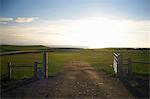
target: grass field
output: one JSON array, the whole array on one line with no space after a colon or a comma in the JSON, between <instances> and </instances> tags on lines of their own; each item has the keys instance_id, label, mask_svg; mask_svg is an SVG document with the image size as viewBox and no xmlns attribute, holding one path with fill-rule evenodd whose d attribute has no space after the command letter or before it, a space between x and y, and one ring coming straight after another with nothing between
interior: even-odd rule
<instances>
[{"instance_id":1,"label":"grass field","mask_svg":"<svg viewBox=\"0 0 150 99\"><path fill-rule=\"evenodd\" d=\"M63 67L65 63L70 62L75 60L78 61L83 61L88 62L92 66L97 69L105 71L108 75L114 75L113 68L112 69L113 59L113 52L120 52L123 56L124 59L128 58L132 58L133 60L140 61L150 62L149 50L112 50L106 49L90 50L82 49L82 50L75 51L77 50L71 51L67 51L69 50L63 51L59 51L59 50L51 52L48 52L48 62L49 62L48 66L49 72L49 76L53 76L56 75L63 70ZM23 65L33 66L35 61L42 62L42 53L24 53L26 54L21 54L5 55L1 55L0 57L1 61L0 66L1 67L0 71L1 75L7 73L8 70L7 66L8 62L12 62L12 65L18 65L16 66ZM13 68L12 73L12 77L15 79L19 79L31 77L33 76L33 68L31 67L24 67L20 68ZM150 72L150 65L137 64L133 64L133 71L138 74L142 75L149 74Z\"/></svg>"}]
</instances>

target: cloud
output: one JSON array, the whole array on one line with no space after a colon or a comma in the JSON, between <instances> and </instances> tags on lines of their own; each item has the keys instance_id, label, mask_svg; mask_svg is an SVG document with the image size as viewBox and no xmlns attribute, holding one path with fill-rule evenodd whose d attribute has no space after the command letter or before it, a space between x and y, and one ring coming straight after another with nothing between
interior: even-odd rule
<instances>
[{"instance_id":1,"label":"cloud","mask_svg":"<svg viewBox=\"0 0 150 99\"><path fill-rule=\"evenodd\" d=\"M13 21L13 18L0 18L0 22L1 24L5 24L9 22Z\"/></svg>"},{"instance_id":2,"label":"cloud","mask_svg":"<svg viewBox=\"0 0 150 99\"><path fill-rule=\"evenodd\" d=\"M14 22L21 23L27 23L35 21L35 20L40 18L37 17L17 17L14 21Z\"/></svg>"},{"instance_id":3,"label":"cloud","mask_svg":"<svg viewBox=\"0 0 150 99\"><path fill-rule=\"evenodd\" d=\"M8 22L13 20L13 18L0 18L0 22Z\"/></svg>"},{"instance_id":4,"label":"cloud","mask_svg":"<svg viewBox=\"0 0 150 99\"><path fill-rule=\"evenodd\" d=\"M40 18L36 17L21 17L13 18L9 18L3 17L5 18L0 18L0 24L6 24L10 22L23 23L27 23L32 22Z\"/></svg>"},{"instance_id":5,"label":"cloud","mask_svg":"<svg viewBox=\"0 0 150 99\"><path fill-rule=\"evenodd\" d=\"M55 33L49 32L36 32L36 34L49 35L59 35L61 33L57 33L53 32Z\"/></svg>"},{"instance_id":6,"label":"cloud","mask_svg":"<svg viewBox=\"0 0 150 99\"><path fill-rule=\"evenodd\" d=\"M54 20L40 20L39 22L23 26L21 25L12 26L2 27L1 35L3 38L2 42L9 42L9 44L20 44L24 43L25 44L44 44L51 45L49 44L56 45L70 45L87 46L92 48L99 47L146 47L150 48L150 40L147 38L150 36L149 31L150 33L150 21L135 20L119 19L114 19L103 17L87 17L89 18L74 19Z\"/></svg>"}]
</instances>

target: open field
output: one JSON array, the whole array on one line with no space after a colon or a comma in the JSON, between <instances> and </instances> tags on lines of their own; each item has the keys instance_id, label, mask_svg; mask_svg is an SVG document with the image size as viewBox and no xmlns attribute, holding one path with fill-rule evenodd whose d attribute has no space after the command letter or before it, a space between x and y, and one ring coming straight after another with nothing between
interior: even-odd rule
<instances>
[{"instance_id":1,"label":"open field","mask_svg":"<svg viewBox=\"0 0 150 99\"><path fill-rule=\"evenodd\" d=\"M113 54L114 52L121 53L122 56L123 54L123 63L126 63L126 58L130 58L134 61L140 61L149 62L150 60L150 56L149 49L114 49L83 49L53 48L49 48L51 49L47 49L48 57L48 75L51 76L56 76L54 77L49 77L48 79L44 80L39 80L39 82L33 83L32 82L30 88L27 87L29 86L20 87L22 91L22 94L18 94L17 95L18 91L17 89L12 91L12 96L14 95L13 91L14 91L16 96L21 95L25 96L24 95L24 90L26 90L26 94L31 91L31 96L33 95L32 90L33 90L35 85L37 89L38 88L41 89L46 92L43 94L39 92L39 94L36 93L36 96L41 95L42 97L47 93L47 89L50 90L54 90L51 92L56 93L58 93L54 95L49 93L45 96L54 97L65 97L65 96L69 97L68 95L74 96L74 94L79 95L79 93L68 93L75 90L78 92L79 91L83 92L83 96L90 95L97 95L97 97L102 97L101 93L107 94L103 96L106 97L110 97L110 95L105 93L111 93L111 97L116 97L114 96L121 97L119 96L128 97L128 91L126 91L124 95L121 88L117 85L124 87L123 86L120 81L119 83L115 75L112 65L113 65ZM43 57L43 53L37 48L37 49L30 47L30 49L24 49L22 54L21 50L17 51L11 47L12 49L10 50L15 50L14 54L6 53L10 51L4 51L5 54L1 54L0 57L1 62L0 65L0 70L1 78L4 74L8 73L8 68L7 66L8 62L12 62L12 66L34 66L34 62L42 62ZM134 90L138 90L138 93L133 91L134 96L143 97L148 97L149 93L149 79L148 79L150 72L150 65L146 64L133 64L133 72L135 76L131 80L127 80L130 86L131 84L130 89L132 86ZM12 83L15 82L17 83L20 80L17 79L22 79L27 80L24 78L29 78L33 77L34 73L33 71L33 67L22 67L18 68L14 67L12 69L12 79L16 79L14 80L7 80L11 82L10 83L6 81L10 87L16 85ZM87 83L86 91L90 89L89 88L96 90L95 93L87 92L86 95L84 94L85 88L79 87L85 85L81 83ZM94 87L95 85L96 80L100 81L96 83L96 85L100 82L104 82L104 84L99 87ZM80 82L80 84L77 89L73 87L73 89L64 89L74 86L78 86L75 84ZM5 95L9 97L11 96L11 91L8 91L8 93L3 94L5 98ZM117 90L117 92L109 91L111 92L107 91L111 89L108 88L113 88L110 90ZM52 86L46 87L46 85L50 85L47 83L52 83ZM3 86L7 86L7 84L5 84L5 80L4 79ZM93 68L89 70L87 69L86 71L86 68ZM27 52L32 49L32 51L34 52ZM105 92L101 92L101 91L105 91L103 90L108 90ZM69 70L67 69L76 69L74 70ZM89 80L89 77L91 77L91 80ZM82 81L84 77L85 81ZM59 88L56 91L55 88ZM126 90L125 86L123 89ZM125 68L128 67L124 65ZM73 77L74 79L72 83L72 81ZM58 91L60 89L61 93ZM22 49L23 48L19 48L17 49ZM108 85L107 87L104 85ZM45 85L45 87L42 86ZM41 66L43 65L38 65ZM94 78L96 77L97 79ZM51 79L56 79L54 80ZM95 79L94 81L92 80ZM113 81L113 86L112 84Z\"/></svg>"},{"instance_id":2,"label":"open field","mask_svg":"<svg viewBox=\"0 0 150 99\"><path fill-rule=\"evenodd\" d=\"M13 51L20 51L33 50L39 50L46 49L49 48L41 45L37 45L25 46L21 45L23 46L19 45L0 45L0 53L8 52Z\"/></svg>"},{"instance_id":3,"label":"open field","mask_svg":"<svg viewBox=\"0 0 150 99\"><path fill-rule=\"evenodd\" d=\"M138 61L142 61L149 62L150 57L149 54L149 50L132 50L130 49L126 50L122 49L118 50L113 49L105 49L89 50L85 49L75 50L67 50L69 49L59 51L59 49L56 49L58 50L52 52L48 52L48 60L49 76L53 76L62 71L65 63L72 61L83 61L87 62L92 66L97 69L103 70L104 71L108 74L110 75L114 75L113 68L112 69L113 59L113 52L120 52L123 56L124 59L128 58L132 58L132 60ZM0 71L1 75L7 73L8 68L7 67L8 62L12 62L12 65L18 65L16 66L23 65L33 66L35 61L41 62L42 60L42 53L24 53L26 54L22 54L4 55L0 55L1 63L0 65L1 69ZM28 67L23 68L23 67L19 69L13 68L12 73L13 78L19 79L22 78L27 78L33 76L33 68L31 67L26 68ZM150 66L146 64L133 64L133 70L136 74L145 75L149 74L150 70ZM20 49L22 49L21 47Z\"/></svg>"}]
</instances>

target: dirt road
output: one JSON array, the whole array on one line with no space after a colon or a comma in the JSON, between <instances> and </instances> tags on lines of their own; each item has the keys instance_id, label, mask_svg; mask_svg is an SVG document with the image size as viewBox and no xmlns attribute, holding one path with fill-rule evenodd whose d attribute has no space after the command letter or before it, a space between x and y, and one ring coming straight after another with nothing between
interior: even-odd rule
<instances>
[{"instance_id":1,"label":"dirt road","mask_svg":"<svg viewBox=\"0 0 150 99\"><path fill-rule=\"evenodd\" d=\"M103 72L104 71L99 71L92 68L89 63L78 61L71 61L73 62L66 63L64 67L64 71L59 75L55 77L42 80L39 80L23 86L13 90L7 92L2 95L2 97L15 98L30 98L28 97L35 98L42 98L46 97L51 98L116 98L134 98L117 78L110 77Z\"/></svg>"}]
</instances>

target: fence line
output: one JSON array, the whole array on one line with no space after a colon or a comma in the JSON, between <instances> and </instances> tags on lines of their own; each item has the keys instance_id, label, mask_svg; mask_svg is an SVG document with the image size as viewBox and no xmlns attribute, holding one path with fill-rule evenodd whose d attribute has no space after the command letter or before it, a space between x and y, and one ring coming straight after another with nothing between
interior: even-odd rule
<instances>
[{"instance_id":1,"label":"fence line","mask_svg":"<svg viewBox=\"0 0 150 99\"><path fill-rule=\"evenodd\" d=\"M138 61L132 61L132 63L137 63L146 64L150 64L150 62L146 62Z\"/></svg>"},{"instance_id":2,"label":"fence line","mask_svg":"<svg viewBox=\"0 0 150 99\"><path fill-rule=\"evenodd\" d=\"M10 62L8 62L8 78L11 79L12 77L12 68L17 68L15 67L19 68L24 67L29 67L27 68L32 67L34 66L24 66L20 65L16 66L17 65L12 65L12 63Z\"/></svg>"},{"instance_id":3,"label":"fence line","mask_svg":"<svg viewBox=\"0 0 150 99\"><path fill-rule=\"evenodd\" d=\"M24 66L20 65L14 66L16 65L12 65L9 67L34 67L32 66Z\"/></svg>"},{"instance_id":4,"label":"fence line","mask_svg":"<svg viewBox=\"0 0 150 99\"><path fill-rule=\"evenodd\" d=\"M28 67L33 67L34 69L34 77L37 78L38 78L38 75L39 71L42 71L43 75L44 78L48 78L48 53L45 52L47 51L43 51L43 61L41 62L34 62L34 66L24 65L26 64L20 65L12 65L12 63L10 62L8 62L8 71L7 75L8 73L8 78L11 79L12 77L12 68L17 68L26 67L30 68ZM42 64L44 66L42 68L38 67L38 64Z\"/></svg>"},{"instance_id":5,"label":"fence line","mask_svg":"<svg viewBox=\"0 0 150 99\"><path fill-rule=\"evenodd\" d=\"M114 71L118 77L122 77L126 76L125 74L125 72L123 68L123 65L128 65L128 71L127 69L128 75L127 76L130 77L132 77L133 70L132 69L132 64L135 63L146 64L150 64L150 62L135 61L134 62L131 58L125 59L124 59L125 61L126 59L127 63L123 63L123 59L122 55L117 53L112 54L114 55L114 59L113 63L114 61L113 65Z\"/></svg>"}]
</instances>

